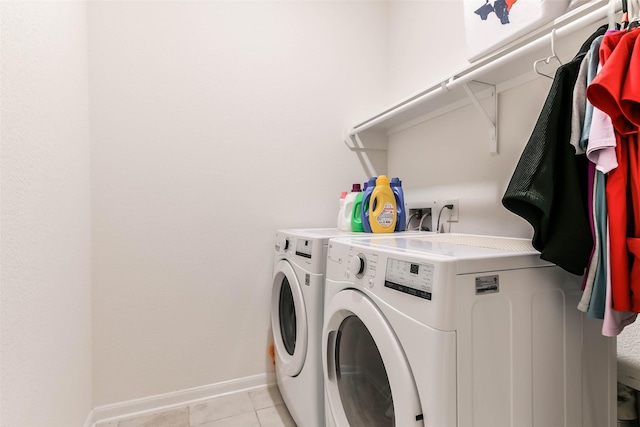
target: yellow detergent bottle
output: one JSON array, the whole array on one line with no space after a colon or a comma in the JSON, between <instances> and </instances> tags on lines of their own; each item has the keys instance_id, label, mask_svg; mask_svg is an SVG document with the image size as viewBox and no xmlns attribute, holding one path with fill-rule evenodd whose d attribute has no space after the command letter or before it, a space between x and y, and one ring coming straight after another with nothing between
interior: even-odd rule
<instances>
[{"instance_id":1,"label":"yellow detergent bottle","mask_svg":"<svg viewBox=\"0 0 640 427\"><path fill-rule=\"evenodd\" d=\"M380 175L376 181L376 185L372 193L369 205L369 222L373 233L390 233L394 232L397 219L397 209L395 196L390 186L390 181L388 177L384 175Z\"/></svg>"}]
</instances>

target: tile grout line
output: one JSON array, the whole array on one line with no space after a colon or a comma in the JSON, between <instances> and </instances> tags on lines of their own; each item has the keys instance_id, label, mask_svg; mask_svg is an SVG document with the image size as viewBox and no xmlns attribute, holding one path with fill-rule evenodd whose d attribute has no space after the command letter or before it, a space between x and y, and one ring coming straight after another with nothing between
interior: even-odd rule
<instances>
[{"instance_id":1,"label":"tile grout line","mask_svg":"<svg viewBox=\"0 0 640 427\"><path fill-rule=\"evenodd\" d=\"M259 411L271 411L275 413L276 421L282 426L289 425L290 417L282 414L278 407L285 407L285 413L289 414L277 387L268 386L258 390L241 391L224 396L215 397L199 403L205 405L203 409L206 413L201 412L194 417L194 405L186 405L174 408L168 411L162 411L154 412L128 419L124 419L103 424L99 424L95 427L118 427L123 423L128 427L141 427L151 421L154 427L175 427L175 421L168 421L164 422L160 420L152 421L148 417L161 417L168 412L185 411L186 419L177 422L187 422L189 427L195 427L218 424L220 422L226 423L233 418L253 415L253 419L261 426L266 422L271 426L274 419L259 416ZM215 401L233 396L250 404L251 409L239 407L240 412L226 414L221 418L216 418L216 413L226 412L219 411L220 407L216 408ZM209 409L212 413L207 411L208 404L215 406Z\"/></svg>"}]
</instances>

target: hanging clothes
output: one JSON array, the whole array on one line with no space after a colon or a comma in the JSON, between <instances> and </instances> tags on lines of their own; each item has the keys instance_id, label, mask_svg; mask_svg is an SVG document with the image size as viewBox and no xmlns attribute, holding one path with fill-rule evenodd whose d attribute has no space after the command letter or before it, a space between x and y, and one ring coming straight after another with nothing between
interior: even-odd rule
<instances>
[{"instance_id":1,"label":"hanging clothes","mask_svg":"<svg viewBox=\"0 0 640 427\"><path fill-rule=\"evenodd\" d=\"M541 258L553 263L574 274L582 275L589 261L593 245L593 240L588 218L587 197L587 188L584 177L587 173L587 161L585 156L577 156L569 142L571 137L572 95L582 60L595 38L604 34L607 26L602 26L585 42L573 60L558 69L541 113L502 199L502 206L528 221L534 229L532 244L541 254Z\"/></svg>"},{"instance_id":2,"label":"hanging clothes","mask_svg":"<svg viewBox=\"0 0 640 427\"><path fill-rule=\"evenodd\" d=\"M611 297L613 309L620 312L631 311L640 312L640 231L640 180L638 173L640 162L637 137L638 129L638 111L635 107L640 99L640 94L637 90L638 68L640 57L636 43L640 30L620 31L605 35L600 53L603 68L587 89L587 96L591 103L609 116L615 131L616 142L615 151L618 167L609 172L606 184L606 195L609 218L609 260L611 272Z\"/></svg>"},{"instance_id":3,"label":"hanging clothes","mask_svg":"<svg viewBox=\"0 0 640 427\"><path fill-rule=\"evenodd\" d=\"M592 121L588 131L586 150L587 157L590 161L589 168L595 170L594 190L592 203L594 215L595 248L599 254L593 260L590 266L589 276L591 276L591 269L595 269L593 291L590 297L585 290L581 304L586 300L588 305L586 311L589 317L603 319L602 334L606 336L618 336L624 328L636 320L637 314L632 312L614 310L612 300L609 226L606 191L606 184L607 174L618 167L616 155L616 138L611 118L597 107L588 102L592 109ZM597 51L593 52L598 58L598 67L596 75L600 73L604 62L608 59L610 43L606 43ZM606 35L615 34L616 30L609 30ZM594 76L590 84L595 80ZM585 308L579 305L579 309Z\"/></svg>"},{"instance_id":4,"label":"hanging clothes","mask_svg":"<svg viewBox=\"0 0 640 427\"><path fill-rule=\"evenodd\" d=\"M577 154L584 154L585 151L581 149L580 144L585 117L587 100L586 95L587 79L588 75L587 71L591 56L591 49L584 56L580 66L579 71L573 93L572 115L571 122L571 132L570 143Z\"/></svg>"},{"instance_id":5,"label":"hanging clothes","mask_svg":"<svg viewBox=\"0 0 640 427\"><path fill-rule=\"evenodd\" d=\"M605 188L597 186L598 174L593 163L587 161L588 165L587 185L588 193L587 213L594 243L587 269L583 282L583 294L577 308L593 317L597 317L595 310L598 301L602 300L604 305L604 291L605 286L603 278L605 272L602 268L602 253L605 248L603 244L603 230L598 225L603 221L602 217L603 213L601 209L595 209L600 195L598 188ZM594 107L586 98L586 86L591 83L597 73L599 62L599 49L604 36L599 36L594 39L585 57L589 61L586 65L587 71L585 89L585 117L583 121L583 126L577 137L579 150L576 150L576 154L586 153L590 142L589 137L591 132ZM574 98L576 91L582 90L582 85L577 82L574 88ZM592 299L596 304L592 304Z\"/></svg>"},{"instance_id":6,"label":"hanging clothes","mask_svg":"<svg viewBox=\"0 0 640 427\"><path fill-rule=\"evenodd\" d=\"M588 183L591 197L589 203L591 217L590 222L594 239L593 255L589 265L585 289L578 308L586 312L590 318L603 319L605 314L608 264L607 250L608 246L606 199L605 190L605 174L600 170L592 160L589 164L589 176ZM580 141L580 145L586 154L598 152L597 138L593 138L592 132L596 133L600 131L599 127L602 123L598 121L600 110L593 106L587 99L585 119ZM600 36L595 39L590 48L590 62L588 68L588 85L592 82L599 70L600 64L599 52L604 36Z\"/></svg>"},{"instance_id":7,"label":"hanging clothes","mask_svg":"<svg viewBox=\"0 0 640 427\"><path fill-rule=\"evenodd\" d=\"M603 25L586 41L572 61L558 69L542 111L502 199L505 208L526 219L534 228L533 244L541 253L541 258L554 263L572 273L583 275L583 293L578 308L592 318L603 319L602 334L608 336L618 335L626 326L635 321L640 310L640 149L638 138L640 120L640 29L606 32Z\"/></svg>"}]
</instances>

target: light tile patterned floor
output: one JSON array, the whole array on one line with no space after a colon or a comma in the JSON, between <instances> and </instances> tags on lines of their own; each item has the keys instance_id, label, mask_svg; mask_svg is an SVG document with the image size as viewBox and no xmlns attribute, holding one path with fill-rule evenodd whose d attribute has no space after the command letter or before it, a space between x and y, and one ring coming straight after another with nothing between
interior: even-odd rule
<instances>
[{"instance_id":1,"label":"light tile patterned floor","mask_svg":"<svg viewBox=\"0 0 640 427\"><path fill-rule=\"evenodd\" d=\"M297 427L288 411L276 386L269 386L223 396L167 411L142 415L135 418L99 423L95 427L255 427Z\"/></svg>"}]
</instances>

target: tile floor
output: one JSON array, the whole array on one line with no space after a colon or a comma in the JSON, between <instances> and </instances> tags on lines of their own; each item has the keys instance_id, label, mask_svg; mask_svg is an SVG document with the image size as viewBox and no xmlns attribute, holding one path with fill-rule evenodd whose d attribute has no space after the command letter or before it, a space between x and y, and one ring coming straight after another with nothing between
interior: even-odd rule
<instances>
[{"instance_id":1,"label":"tile floor","mask_svg":"<svg viewBox=\"0 0 640 427\"><path fill-rule=\"evenodd\" d=\"M99 423L95 427L253 427L296 427L282 399L277 386L263 387L218 397L174 409L156 413L147 414L128 419Z\"/></svg>"}]
</instances>

